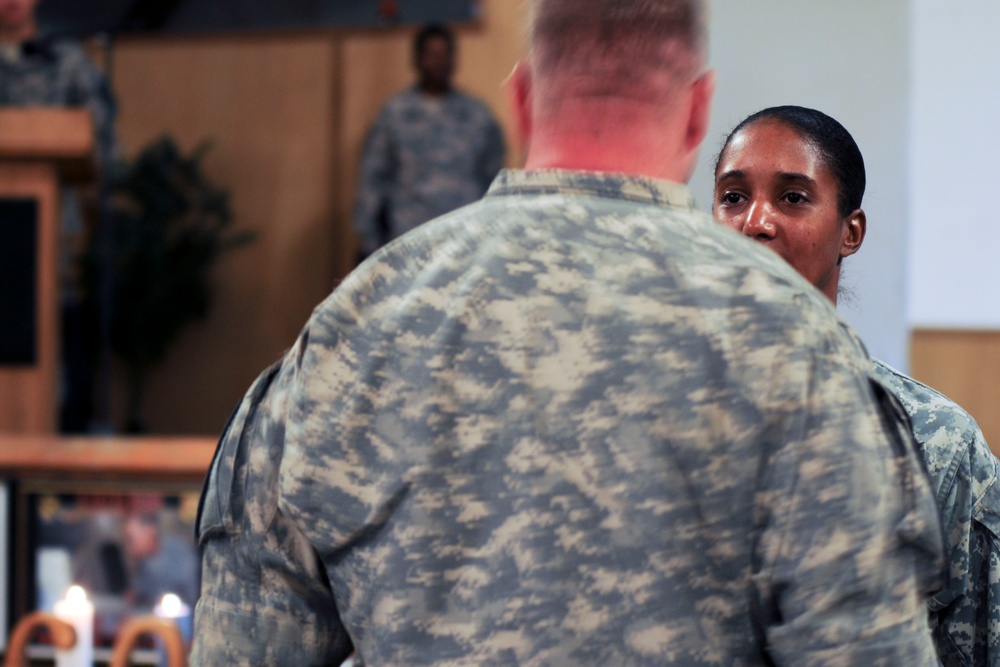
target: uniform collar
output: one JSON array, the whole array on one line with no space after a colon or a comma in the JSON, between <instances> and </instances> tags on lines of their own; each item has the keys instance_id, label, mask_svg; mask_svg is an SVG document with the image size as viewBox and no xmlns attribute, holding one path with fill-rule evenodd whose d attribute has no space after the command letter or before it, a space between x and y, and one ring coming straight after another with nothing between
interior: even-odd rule
<instances>
[{"instance_id":1,"label":"uniform collar","mask_svg":"<svg viewBox=\"0 0 1000 667\"><path fill-rule=\"evenodd\" d=\"M686 185L643 176L618 173L553 169L538 170L504 170L496 177L486 196L495 196L523 194L570 194L618 199L689 209L694 209L694 197Z\"/></svg>"}]
</instances>

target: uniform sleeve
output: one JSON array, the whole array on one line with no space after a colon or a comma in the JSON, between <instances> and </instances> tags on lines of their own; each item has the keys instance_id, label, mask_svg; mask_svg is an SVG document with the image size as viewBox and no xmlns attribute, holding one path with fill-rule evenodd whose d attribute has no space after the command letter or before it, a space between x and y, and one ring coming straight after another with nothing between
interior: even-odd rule
<instances>
[{"instance_id":1,"label":"uniform sleeve","mask_svg":"<svg viewBox=\"0 0 1000 667\"><path fill-rule=\"evenodd\" d=\"M953 483L938 496L947 533L948 553L948 577L946 586L930 600L931 620L936 643L946 664L1000 665L1000 527L1000 486L997 481L1000 470L1000 462L993 456L978 427L973 427L953 450L959 454Z\"/></svg>"},{"instance_id":2,"label":"uniform sleeve","mask_svg":"<svg viewBox=\"0 0 1000 667\"><path fill-rule=\"evenodd\" d=\"M943 563L940 525L929 484L917 457L904 413L888 393L863 373L847 373L832 360L814 362L799 405L806 405L774 437L782 442L763 474L754 578L762 642L776 665L937 665L923 600L938 581Z\"/></svg>"},{"instance_id":3,"label":"uniform sleeve","mask_svg":"<svg viewBox=\"0 0 1000 667\"><path fill-rule=\"evenodd\" d=\"M360 250L366 256L379 248L382 243L382 234L380 230L380 216L385 215L389 197L389 193L395 178L396 162L392 138L390 114L384 109L370 130L365 140L359 173L354 212L354 225L360 241Z\"/></svg>"},{"instance_id":4,"label":"uniform sleeve","mask_svg":"<svg viewBox=\"0 0 1000 667\"><path fill-rule=\"evenodd\" d=\"M192 667L217 667L223 665L286 665L300 667L338 665L352 651L352 644L340 620L330 588L316 554L302 534L278 509L277 474L283 451L283 407L284 381L276 365L264 373L255 383L225 429L203 490L197 524L197 536L201 557L201 593L195 610L194 639L190 659Z\"/></svg>"}]
</instances>

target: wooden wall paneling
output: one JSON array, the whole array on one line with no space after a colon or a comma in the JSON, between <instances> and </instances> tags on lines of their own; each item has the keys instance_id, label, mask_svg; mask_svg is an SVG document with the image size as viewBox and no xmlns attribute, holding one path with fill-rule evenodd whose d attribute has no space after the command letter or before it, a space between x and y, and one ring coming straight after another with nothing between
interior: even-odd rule
<instances>
[{"instance_id":1,"label":"wooden wall paneling","mask_svg":"<svg viewBox=\"0 0 1000 667\"><path fill-rule=\"evenodd\" d=\"M1000 455L1000 350L1000 331L987 331L916 329L911 333L910 362L912 376L946 395L967 410L977 421L994 453Z\"/></svg>"},{"instance_id":2,"label":"wooden wall paneling","mask_svg":"<svg viewBox=\"0 0 1000 667\"><path fill-rule=\"evenodd\" d=\"M217 432L254 377L291 345L314 306L328 293L334 280L333 184L336 180L334 110L338 50L331 35L251 36L247 37L147 40L121 43L116 54L114 83L121 109L118 130L129 155L163 133L171 133L185 150L206 139L214 143L205 161L208 175L230 190L237 226L257 231L258 239L223 259L216 272L215 300L208 320L191 328L151 379L146 415L151 432L180 434Z\"/></svg>"}]
</instances>

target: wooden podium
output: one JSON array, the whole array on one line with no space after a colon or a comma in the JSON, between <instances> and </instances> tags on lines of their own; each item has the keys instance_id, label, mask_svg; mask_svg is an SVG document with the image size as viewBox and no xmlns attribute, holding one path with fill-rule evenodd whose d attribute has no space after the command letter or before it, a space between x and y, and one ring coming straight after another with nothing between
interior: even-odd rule
<instances>
[{"instance_id":1,"label":"wooden podium","mask_svg":"<svg viewBox=\"0 0 1000 667\"><path fill-rule=\"evenodd\" d=\"M0 433L20 433L29 434L55 432L57 424L59 349L59 254L60 240L59 185L68 182L84 182L93 176L94 133L89 111L81 109L31 108L0 108Z\"/></svg>"}]
</instances>

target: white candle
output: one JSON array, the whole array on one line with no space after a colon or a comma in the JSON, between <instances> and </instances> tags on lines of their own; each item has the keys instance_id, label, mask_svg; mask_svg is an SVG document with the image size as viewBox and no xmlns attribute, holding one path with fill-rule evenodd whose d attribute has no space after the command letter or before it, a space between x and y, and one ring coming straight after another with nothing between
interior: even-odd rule
<instances>
[{"instance_id":1,"label":"white candle","mask_svg":"<svg viewBox=\"0 0 1000 667\"><path fill-rule=\"evenodd\" d=\"M156 605L153 612L156 617L164 619L172 620L177 626L185 643L191 642L192 628L191 608L183 602L176 594L170 593L166 593L161 599L160 603Z\"/></svg>"},{"instance_id":2,"label":"white candle","mask_svg":"<svg viewBox=\"0 0 1000 667\"><path fill-rule=\"evenodd\" d=\"M64 599L56 602L53 610L56 617L72 625L76 633L76 643L71 649L63 650L57 649L55 656L55 667L93 667L93 639L94 605L86 598L86 592L79 586L71 586L67 591Z\"/></svg>"}]
</instances>

